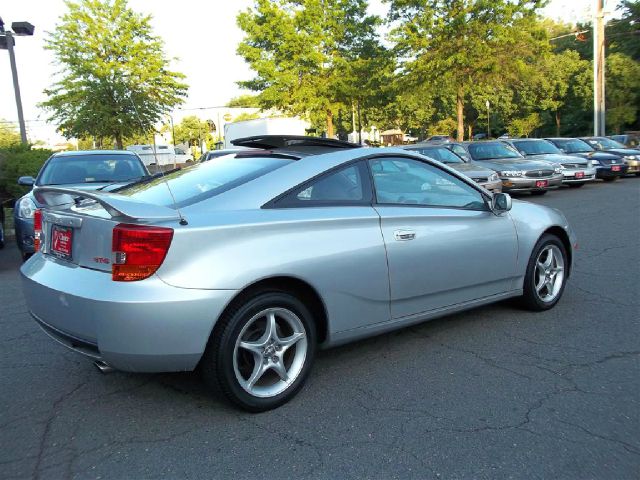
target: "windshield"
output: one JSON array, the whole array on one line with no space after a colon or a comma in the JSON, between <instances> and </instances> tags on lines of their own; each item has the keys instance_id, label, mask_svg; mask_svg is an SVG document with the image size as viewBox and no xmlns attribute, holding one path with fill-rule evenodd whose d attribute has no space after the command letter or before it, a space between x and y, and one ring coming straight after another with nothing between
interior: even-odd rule
<instances>
[{"instance_id":1,"label":"windshield","mask_svg":"<svg viewBox=\"0 0 640 480\"><path fill-rule=\"evenodd\" d=\"M601 148L605 150L610 149L626 149L627 147L623 144L611 139L605 138L591 138L586 141L591 145L597 145Z\"/></svg>"},{"instance_id":2,"label":"windshield","mask_svg":"<svg viewBox=\"0 0 640 480\"><path fill-rule=\"evenodd\" d=\"M175 199L175 204L178 208L193 204L232 189L288 164L292 161L280 158L248 157L237 157L233 154L217 158L215 162L204 162L169 174L146 183L127 187L117 192L144 202L171 207L175 205L167 187L168 184Z\"/></svg>"},{"instance_id":3,"label":"windshield","mask_svg":"<svg viewBox=\"0 0 640 480\"><path fill-rule=\"evenodd\" d=\"M478 142L480 143L470 144L468 147L469 152L473 160L480 160L478 161L496 159L523 158L515 150L502 143L490 143Z\"/></svg>"},{"instance_id":4,"label":"windshield","mask_svg":"<svg viewBox=\"0 0 640 480\"><path fill-rule=\"evenodd\" d=\"M566 153L582 153L593 152L594 150L591 146L584 141L577 139L559 139L554 141L555 144Z\"/></svg>"},{"instance_id":5,"label":"windshield","mask_svg":"<svg viewBox=\"0 0 640 480\"><path fill-rule=\"evenodd\" d=\"M37 186L91 183L112 183L133 181L148 174L147 173L138 157L134 155L114 154L96 154L84 155L78 155L54 157L44 167L37 180Z\"/></svg>"},{"instance_id":6,"label":"windshield","mask_svg":"<svg viewBox=\"0 0 640 480\"><path fill-rule=\"evenodd\" d=\"M522 153L523 151L525 155L557 154L562 153L558 148L551 143L547 141L543 140L531 140L527 141L513 141L513 145Z\"/></svg>"},{"instance_id":7,"label":"windshield","mask_svg":"<svg viewBox=\"0 0 640 480\"><path fill-rule=\"evenodd\" d=\"M457 164L466 163L460 157L448 149L443 147L437 148L430 147L428 148L414 148L410 150L415 151L421 154L429 157L443 163L453 164Z\"/></svg>"}]
</instances>

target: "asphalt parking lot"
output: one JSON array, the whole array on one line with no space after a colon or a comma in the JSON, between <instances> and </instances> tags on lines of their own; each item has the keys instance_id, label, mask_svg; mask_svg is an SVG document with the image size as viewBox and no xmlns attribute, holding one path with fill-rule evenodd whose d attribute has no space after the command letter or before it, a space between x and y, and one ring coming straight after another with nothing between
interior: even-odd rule
<instances>
[{"instance_id":1,"label":"asphalt parking lot","mask_svg":"<svg viewBox=\"0 0 640 480\"><path fill-rule=\"evenodd\" d=\"M482 308L321 353L305 389L290 403L272 412L255 415L239 412L205 390L196 374L146 375L118 373L101 375L90 361L60 347L44 335L27 314L18 279L19 256L13 244L0 252L0 478L14 478L430 478L488 478L637 479L640 469L640 178L628 178L612 184L597 183L578 190L563 189L538 198L521 197L561 209L577 231L580 243L575 268L562 300L554 310L537 314L521 311L508 302Z\"/></svg>"}]
</instances>

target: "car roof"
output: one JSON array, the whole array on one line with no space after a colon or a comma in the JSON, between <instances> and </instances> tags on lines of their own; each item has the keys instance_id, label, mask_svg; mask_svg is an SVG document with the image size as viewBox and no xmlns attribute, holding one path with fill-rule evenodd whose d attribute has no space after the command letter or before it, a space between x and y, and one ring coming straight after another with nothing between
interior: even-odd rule
<instances>
[{"instance_id":1,"label":"car roof","mask_svg":"<svg viewBox=\"0 0 640 480\"><path fill-rule=\"evenodd\" d=\"M293 135L259 135L232 140L231 143L236 146L269 149L283 149L288 148L295 149L303 147L322 147L334 149L347 148L357 148L361 147L360 145L331 138Z\"/></svg>"},{"instance_id":2,"label":"car roof","mask_svg":"<svg viewBox=\"0 0 640 480\"><path fill-rule=\"evenodd\" d=\"M71 157L76 156L99 155L106 155L104 154L112 155L137 156L134 152L125 150L75 150L71 151L67 151L57 152L52 155L52 157Z\"/></svg>"}]
</instances>

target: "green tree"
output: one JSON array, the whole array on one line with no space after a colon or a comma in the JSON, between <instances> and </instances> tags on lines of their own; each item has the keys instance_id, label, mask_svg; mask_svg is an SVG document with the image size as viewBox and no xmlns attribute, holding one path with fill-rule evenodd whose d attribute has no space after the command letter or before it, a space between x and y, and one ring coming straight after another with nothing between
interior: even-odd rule
<instances>
[{"instance_id":1,"label":"green tree","mask_svg":"<svg viewBox=\"0 0 640 480\"><path fill-rule=\"evenodd\" d=\"M0 148L6 148L17 145L21 144L21 138L20 134L18 130L13 123L12 123L0 118Z\"/></svg>"},{"instance_id":2,"label":"green tree","mask_svg":"<svg viewBox=\"0 0 640 480\"><path fill-rule=\"evenodd\" d=\"M367 0L256 0L253 7L239 14L237 18L238 25L246 33L237 51L257 74L252 80L240 82L240 86L259 93L258 98L261 108L276 108L292 114L309 118L314 125L325 124L328 136L334 135L334 117L339 114L344 118L349 118L355 92L361 105L369 105L369 96L374 92L380 63L385 58L376 31L380 19L366 14Z\"/></svg>"},{"instance_id":3,"label":"green tree","mask_svg":"<svg viewBox=\"0 0 640 480\"><path fill-rule=\"evenodd\" d=\"M465 105L473 91L481 85L501 84L510 81L520 73L524 64L532 62L547 45L544 33L537 23L537 10L545 4L544 0L386 0L390 4L389 21L393 27L391 35L399 56L406 59L403 63L404 74L432 82L438 90L454 92L458 139L463 140Z\"/></svg>"},{"instance_id":4,"label":"green tree","mask_svg":"<svg viewBox=\"0 0 640 480\"><path fill-rule=\"evenodd\" d=\"M45 92L49 98L40 105L51 112L50 120L58 123L60 131L67 137L112 137L119 149L123 147L123 138L149 132L165 112L182 102L188 87L182 81L184 75L168 70L168 60L164 53L161 40L152 33L149 16L138 14L129 8L126 0L82 0L78 2L66 1L68 11L47 39L46 48L52 51L60 68L57 81Z\"/></svg>"},{"instance_id":5,"label":"green tree","mask_svg":"<svg viewBox=\"0 0 640 480\"><path fill-rule=\"evenodd\" d=\"M640 99L640 64L628 56L620 53L613 53L608 56L605 67L607 80L606 89L606 119L608 127L619 134L623 127L636 121Z\"/></svg>"},{"instance_id":6,"label":"green tree","mask_svg":"<svg viewBox=\"0 0 640 480\"><path fill-rule=\"evenodd\" d=\"M257 96L252 94L244 94L233 98L227 102L226 106L232 108L234 107L239 108L260 108L260 102Z\"/></svg>"},{"instance_id":7,"label":"green tree","mask_svg":"<svg viewBox=\"0 0 640 480\"><path fill-rule=\"evenodd\" d=\"M637 62L640 61L640 0L635 1L623 0L617 8L622 14L620 19L613 19L608 22L606 30L606 38L609 43L608 48L610 52L621 53L627 55Z\"/></svg>"},{"instance_id":8,"label":"green tree","mask_svg":"<svg viewBox=\"0 0 640 480\"><path fill-rule=\"evenodd\" d=\"M176 143L186 143L191 146L196 145L200 146L202 141L205 141L207 145L211 145L213 142L213 138L211 134L209 123L205 120L200 120L196 115L183 118L181 122L175 125L175 139Z\"/></svg>"}]
</instances>

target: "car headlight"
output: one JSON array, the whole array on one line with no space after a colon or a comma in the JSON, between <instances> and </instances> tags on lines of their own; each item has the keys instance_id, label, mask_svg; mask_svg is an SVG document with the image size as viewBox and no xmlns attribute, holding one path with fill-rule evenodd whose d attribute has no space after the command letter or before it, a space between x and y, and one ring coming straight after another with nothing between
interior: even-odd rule
<instances>
[{"instance_id":1,"label":"car headlight","mask_svg":"<svg viewBox=\"0 0 640 480\"><path fill-rule=\"evenodd\" d=\"M592 159L590 160L592 165L590 166L597 166L602 164L597 160L593 159Z\"/></svg>"},{"instance_id":2,"label":"car headlight","mask_svg":"<svg viewBox=\"0 0 640 480\"><path fill-rule=\"evenodd\" d=\"M34 213L37 208L34 202L28 197L24 197L19 200L17 205L18 217L26 219L31 219L34 217Z\"/></svg>"},{"instance_id":3,"label":"car headlight","mask_svg":"<svg viewBox=\"0 0 640 480\"><path fill-rule=\"evenodd\" d=\"M520 177L524 176L526 172L521 170L509 170L507 171L501 171L500 174L501 176L510 177Z\"/></svg>"},{"instance_id":4,"label":"car headlight","mask_svg":"<svg viewBox=\"0 0 640 480\"><path fill-rule=\"evenodd\" d=\"M637 158L637 156L635 155L629 155L624 157L625 160L636 160Z\"/></svg>"},{"instance_id":5,"label":"car headlight","mask_svg":"<svg viewBox=\"0 0 640 480\"><path fill-rule=\"evenodd\" d=\"M561 171L565 169L564 168L563 166L558 166L554 167L554 172L555 174L559 174L563 172Z\"/></svg>"},{"instance_id":6,"label":"car headlight","mask_svg":"<svg viewBox=\"0 0 640 480\"><path fill-rule=\"evenodd\" d=\"M499 175L496 173L492 173L488 178L488 182L494 182L499 180Z\"/></svg>"}]
</instances>

